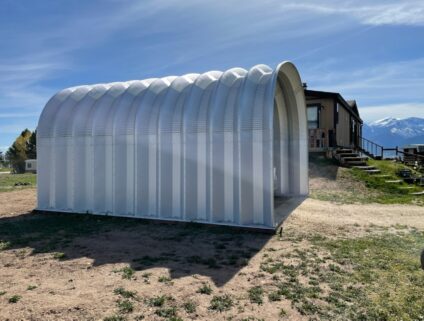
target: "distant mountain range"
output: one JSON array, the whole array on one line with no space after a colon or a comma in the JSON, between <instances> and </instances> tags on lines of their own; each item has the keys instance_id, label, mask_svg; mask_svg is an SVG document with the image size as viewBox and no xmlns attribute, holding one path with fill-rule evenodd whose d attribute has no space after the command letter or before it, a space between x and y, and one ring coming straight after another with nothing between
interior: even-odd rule
<instances>
[{"instance_id":1,"label":"distant mountain range","mask_svg":"<svg viewBox=\"0 0 424 321\"><path fill-rule=\"evenodd\" d=\"M363 125L363 129L362 136L385 147L393 147L397 146L401 147L408 144L417 144L419 143L424 144L424 118L411 117L402 119L394 118L386 118Z\"/></svg>"}]
</instances>

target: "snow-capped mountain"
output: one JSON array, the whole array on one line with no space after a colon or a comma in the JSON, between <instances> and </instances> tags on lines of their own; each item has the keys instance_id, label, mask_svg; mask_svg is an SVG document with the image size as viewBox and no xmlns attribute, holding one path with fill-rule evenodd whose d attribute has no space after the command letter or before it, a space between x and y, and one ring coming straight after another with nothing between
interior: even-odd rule
<instances>
[{"instance_id":1,"label":"snow-capped mountain","mask_svg":"<svg viewBox=\"0 0 424 321\"><path fill-rule=\"evenodd\" d=\"M397 146L401 147L408 144L424 143L424 118L412 117L403 119L395 118L385 118L363 125L363 137L364 137L386 147L393 147Z\"/></svg>"}]
</instances>

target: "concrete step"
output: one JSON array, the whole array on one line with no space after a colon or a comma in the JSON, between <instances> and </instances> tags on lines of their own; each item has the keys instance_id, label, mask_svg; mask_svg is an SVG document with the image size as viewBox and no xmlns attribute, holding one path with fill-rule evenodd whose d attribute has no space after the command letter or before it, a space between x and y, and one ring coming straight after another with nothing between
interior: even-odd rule
<instances>
[{"instance_id":1,"label":"concrete step","mask_svg":"<svg viewBox=\"0 0 424 321\"><path fill-rule=\"evenodd\" d=\"M380 173L381 171L377 169L372 169L368 170L365 170L363 171L369 174L373 174Z\"/></svg>"},{"instance_id":2,"label":"concrete step","mask_svg":"<svg viewBox=\"0 0 424 321\"><path fill-rule=\"evenodd\" d=\"M403 186L399 187L399 189L413 189L416 187L412 186Z\"/></svg>"},{"instance_id":3,"label":"concrete step","mask_svg":"<svg viewBox=\"0 0 424 321\"><path fill-rule=\"evenodd\" d=\"M377 169L373 166L369 166L365 165L366 166L352 166L352 168L354 168L362 170L368 170Z\"/></svg>"},{"instance_id":4,"label":"concrete step","mask_svg":"<svg viewBox=\"0 0 424 321\"><path fill-rule=\"evenodd\" d=\"M403 180L386 180L385 183L398 183L398 184L403 182Z\"/></svg>"},{"instance_id":5,"label":"concrete step","mask_svg":"<svg viewBox=\"0 0 424 321\"><path fill-rule=\"evenodd\" d=\"M419 191L421 192L416 192L408 193L411 195L419 196L424 195L424 191Z\"/></svg>"}]
</instances>

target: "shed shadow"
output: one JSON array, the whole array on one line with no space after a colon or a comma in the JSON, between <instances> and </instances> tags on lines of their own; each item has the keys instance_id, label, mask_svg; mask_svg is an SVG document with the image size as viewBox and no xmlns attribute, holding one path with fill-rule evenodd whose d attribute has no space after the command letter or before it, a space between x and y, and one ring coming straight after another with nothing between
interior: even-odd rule
<instances>
[{"instance_id":1,"label":"shed shadow","mask_svg":"<svg viewBox=\"0 0 424 321\"><path fill-rule=\"evenodd\" d=\"M322 155L317 155L309 154L309 178L312 179L316 178L321 179L329 180L334 182L337 178L339 167L337 163L334 159L329 159Z\"/></svg>"},{"instance_id":2,"label":"shed shadow","mask_svg":"<svg viewBox=\"0 0 424 321\"><path fill-rule=\"evenodd\" d=\"M10 249L29 247L33 249L32 253L49 253L60 252L64 253L63 260L69 260L87 257L93 259L93 266L99 266L112 263L125 263L135 270L143 270L156 267L164 267L169 269L171 278L177 278L195 274L209 276L217 286L222 286L227 282L245 266L253 256L259 252L271 238L273 234L222 226L213 226L189 223L173 223L155 222L139 219L111 217L79 214L36 212L31 212L17 216L0 218L0 240Z\"/></svg>"},{"instance_id":3,"label":"shed shadow","mask_svg":"<svg viewBox=\"0 0 424 321\"><path fill-rule=\"evenodd\" d=\"M62 252L65 260L88 258L93 260L93 266L115 263L125 263L135 270L140 271L156 267L169 268L171 278L178 278L196 274L207 276L219 287L225 284L237 274L266 244L273 237L274 233L223 226L215 226L200 224L176 222L170 223L150 220L80 214L40 212L35 211L16 216L0 218L0 240L11 249L29 247L33 249L32 254ZM286 210L287 217L295 207Z\"/></svg>"}]
</instances>

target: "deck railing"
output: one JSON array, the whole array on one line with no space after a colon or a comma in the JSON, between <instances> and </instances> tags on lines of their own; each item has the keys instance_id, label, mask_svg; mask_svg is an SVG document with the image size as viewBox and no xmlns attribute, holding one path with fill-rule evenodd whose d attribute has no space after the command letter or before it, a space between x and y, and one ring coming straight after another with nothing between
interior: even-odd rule
<instances>
[{"instance_id":1,"label":"deck railing","mask_svg":"<svg viewBox=\"0 0 424 321\"><path fill-rule=\"evenodd\" d=\"M387 148L372 141L361 136L360 135L361 144L359 148L363 153L375 159L383 159L384 157L384 153L389 151L393 152L397 155L399 151L399 150L397 146L393 148L392 147L388 148Z\"/></svg>"},{"instance_id":2,"label":"deck railing","mask_svg":"<svg viewBox=\"0 0 424 321\"><path fill-rule=\"evenodd\" d=\"M363 137L360 137L361 141L361 145L359 148L360 151L374 159L383 159L385 155L385 152L392 152L392 156L398 157L400 156L403 162L408 165L413 165L424 166L424 156L419 154L412 153L406 152L398 148L398 146L389 148L385 147Z\"/></svg>"},{"instance_id":3,"label":"deck railing","mask_svg":"<svg viewBox=\"0 0 424 321\"><path fill-rule=\"evenodd\" d=\"M309 147L311 149L320 149L329 147L329 140L328 131L327 129L319 128L308 129L308 133Z\"/></svg>"}]
</instances>

